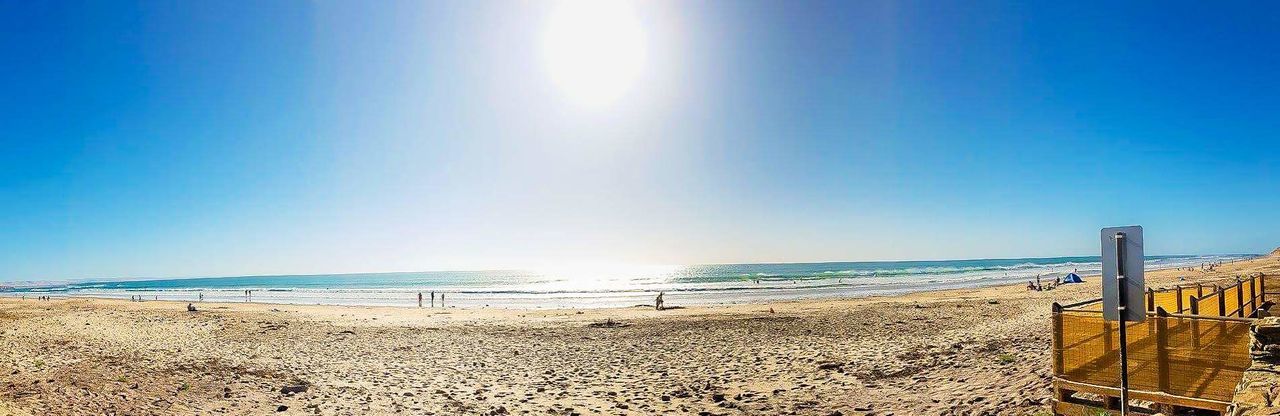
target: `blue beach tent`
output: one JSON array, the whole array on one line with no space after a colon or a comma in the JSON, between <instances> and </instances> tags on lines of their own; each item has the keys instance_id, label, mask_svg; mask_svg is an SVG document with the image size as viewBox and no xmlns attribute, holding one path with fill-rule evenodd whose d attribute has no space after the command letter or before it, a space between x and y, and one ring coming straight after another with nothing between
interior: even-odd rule
<instances>
[{"instance_id":1,"label":"blue beach tent","mask_svg":"<svg viewBox=\"0 0 1280 416\"><path fill-rule=\"evenodd\" d=\"M1083 283L1083 281L1077 274L1073 273L1069 273L1062 279L1062 283Z\"/></svg>"}]
</instances>

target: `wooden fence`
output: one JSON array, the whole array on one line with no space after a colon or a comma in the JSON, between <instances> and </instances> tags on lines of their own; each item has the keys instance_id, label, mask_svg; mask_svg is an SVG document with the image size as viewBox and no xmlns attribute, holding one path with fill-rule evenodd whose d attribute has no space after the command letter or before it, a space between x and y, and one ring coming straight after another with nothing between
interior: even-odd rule
<instances>
[{"instance_id":1,"label":"wooden fence","mask_svg":"<svg viewBox=\"0 0 1280 416\"><path fill-rule=\"evenodd\" d=\"M1130 399L1150 401L1159 405L1221 412L1225 410L1245 368L1249 365L1249 327L1251 319L1267 299L1265 276L1258 275L1226 285L1181 285L1173 288L1147 291L1148 315L1143 322L1127 323L1129 341ZM1119 383L1118 322L1103 320L1099 299L1069 305L1053 304L1053 368L1055 397L1054 414L1075 414L1092 411L1090 406L1111 409L1118 409ZM1104 398L1100 402L1092 402L1075 397L1078 391Z\"/></svg>"}]
</instances>

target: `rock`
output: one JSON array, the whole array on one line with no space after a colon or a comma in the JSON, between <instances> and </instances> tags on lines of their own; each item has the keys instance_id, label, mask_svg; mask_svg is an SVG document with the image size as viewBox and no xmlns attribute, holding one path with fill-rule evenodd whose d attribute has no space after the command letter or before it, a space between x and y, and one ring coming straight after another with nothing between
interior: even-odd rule
<instances>
[{"instance_id":1,"label":"rock","mask_svg":"<svg viewBox=\"0 0 1280 416\"><path fill-rule=\"evenodd\" d=\"M835 362L823 362L816 367L820 370L837 370L842 368L843 364Z\"/></svg>"},{"instance_id":2,"label":"rock","mask_svg":"<svg viewBox=\"0 0 1280 416\"><path fill-rule=\"evenodd\" d=\"M725 400L725 395L722 393L716 393L712 395L712 401L715 402L721 402Z\"/></svg>"},{"instance_id":3,"label":"rock","mask_svg":"<svg viewBox=\"0 0 1280 416\"><path fill-rule=\"evenodd\" d=\"M285 386L280 389L281 394L286 394L286 395L305 392L308 390L308 386L305 384L299 384L295 385Z\"/></svg>"},{"instance_id":4,"label":"rock","mask_svg":"<svg viewBox=\"0 0 1280 416\"><path fill-rule=\"evenodd\" d=\"M276 410L278 412L283 412L289 409L289 406L285 405L279 405Z\"/></svg>"}]
</instances>

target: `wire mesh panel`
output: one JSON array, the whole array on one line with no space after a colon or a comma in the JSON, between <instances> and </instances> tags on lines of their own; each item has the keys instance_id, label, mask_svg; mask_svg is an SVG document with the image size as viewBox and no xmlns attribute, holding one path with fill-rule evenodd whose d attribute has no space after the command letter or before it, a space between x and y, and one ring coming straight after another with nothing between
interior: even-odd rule
<instances>
[{"instance_id":1,"label":"wire mesh panel","mask_svg":"<svg viewBox=\"0 0 1280 416\"><path fill-rule=\"evenodd\" d=\"M1153 301L1148 308L1149 311L1154 311L1156 307L1160 307L1168 311L1176 313L1180 313L1183 305L1179 300L1179 291L1175 289L1168 289L1160 291L1153 291L1151 297Z\"/></svg>"},{"instance_id":2,"label":"wire mesh panel","mask_svg":"<svg viewBox=\"0 0 1280 416\"><path fill-rule=\"evenodd\" d=\"M1194 287L1189 287L1183 289L1182 295L1183 299L1182 304L1182 308L1176 313L1190 313L1192 307L1192 303L1194 302L1197 296L1197 292ZM1167 309L1166 309L1166 311L1172 311Z\"/></svg>"},{"instance_id":3,"label":"wire mesh panel","mask_svg":"<svg viewBox=\"0 0 1280 416\"><path fill-rule=\"evenodd\" d=\"M1166 386L1160 390L1175 395L1206 398L1229 402L1243 372L1251 363L1249 351L1250 339L1248 322L1200 319L1189 317L1157 317L1155 322L1164 322L1163 333L1167 374Z\"/></svg>"},{"instance_id":4,"label":"wire mesh panel","mask_svg":"<svg viewBox=\"0 0 1280 416\"><path fill-rule=\"evenodd\" d=\"M1222 292L1215 291L1215 292L1198 299L1198 315L1209 316L1224 316L1228 310L1224 310L1223 303L1219 301L1223 297Z\"/></svg>"},{"instance_id":5,"label":"wire mesh panel","mask_svg":"<svg viewBox=\"0 0 1280 416\"><path fill-rule=\"evenodd\" d=\"M1260 307L1265 298L1265 281L1263 276L1253 276L1246 280L1234 282L1227 286L1197 299L1198 315L1213 316L1228 316L1247 317L1252 316L1253 312Z\"/></svg>"},{"instance_id":6,"label":"wire mesh panel","mask_svg":"<svg viewBox=\"0 0 1280 416\"><path fill-rule=\"evenodd\" d=\"M1223 314L1234 316L1238 314L1241 305L1240 298L1240 294L1241 290L1239 285L1234 285L1222 291L1221 295L1223 299Z\"/></svg>"},{"instance_id":7,"label":"wire mesh panel","mask_svg":"<svg viewBox=\"0 0 1280 416\"><path fill-rule=\"evenodd\" d=\"M1128 324L1130 388L1196 398L1229 401L1243 371L1250 364L1248 322L1205 318L1149 316L1146 321ZM1059 338L1055 342L1055 375L1069 381L1112 387L1119 387L1118 323L1104 320L1098 312L1064 311L1056 314L1055 330Z\"/></svg>"}]
</instances>

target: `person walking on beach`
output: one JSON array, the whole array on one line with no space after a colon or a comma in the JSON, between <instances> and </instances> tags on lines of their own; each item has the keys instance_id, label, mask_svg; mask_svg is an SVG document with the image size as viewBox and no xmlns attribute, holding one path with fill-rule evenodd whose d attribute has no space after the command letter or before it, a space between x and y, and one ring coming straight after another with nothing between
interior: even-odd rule
<instances>
[{"instance_id":1,"label":"person walking on beach","mask_svg":"<svg viewBox=\"0 0 1280 416\"><path fill-rule=\"evenodd\" d=\"M433 309L435 305L436 293L433 291L431 291L430 293L431 299L431 303L430 305Z\"/></svg>"},{"instance_id":2,"label":"person walking on beach","mask_svg":"<svg viewBox=\"0 0 1280 416\"><path fill-rule=\"evenodd\" d=\"M417 296L418 302L418 306L420 309L423 305L423 296L422 292L418 292Z\"/></svg>"},{"instance_id":3,"label":"person walking on beach","mask_svg":"<svg viewBox=\"0 0 1280 416\"><path fill-rule=\"evenodd\" d=\"M655 310L659 311L663 310L663 305L664 301L663 300L664 292L660 292L657 296L655 300Z\"/></svg>"}]
</instances>

